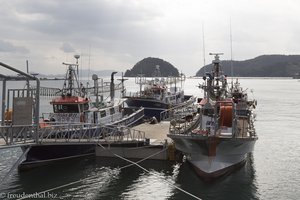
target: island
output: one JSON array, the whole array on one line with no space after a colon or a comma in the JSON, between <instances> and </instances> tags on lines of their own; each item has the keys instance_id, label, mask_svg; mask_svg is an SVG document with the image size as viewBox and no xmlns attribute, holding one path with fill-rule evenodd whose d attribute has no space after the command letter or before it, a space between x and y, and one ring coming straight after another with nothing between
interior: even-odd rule
<instances>
[{"instance_id":1,"label":"island","mask_svg":"<svg viewBox=\"0 0 300 200\"><path fill-rule=\"evenodd\" d=\"M131 70L127 70L124 75L126 77L134 77L140 75L138 74L143 74L143 76L148 77L150 77L157 76L156 71L157 73L157 69L159 66L160 73L158 76L162 77L175 76L179 76L179 74L178 69L168 62L163 60L164 59L149 57L147 58L145 58L135 64Z\"/></svg>"}]
</instances>

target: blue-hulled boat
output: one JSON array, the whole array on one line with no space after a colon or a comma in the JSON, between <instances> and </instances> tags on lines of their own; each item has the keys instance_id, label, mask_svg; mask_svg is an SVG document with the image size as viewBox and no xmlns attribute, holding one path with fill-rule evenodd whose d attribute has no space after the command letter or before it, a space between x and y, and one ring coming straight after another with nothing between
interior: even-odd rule
<instances>
[{"instance_id":1,"label":"blue-hulled boat","mask_svg":"<svg viewBox=\"0 0 300 200\"><path fill-rule=\"evenodd\" d=\"M145 117L150 118L154 117L160 121L162 112L175 107L193 103L196 99L190 95L184 95L183 84L185 80L185 76L181 74L181 76L177 77L155 77L148 79L140 75L135 78L135 83L140 85L140 91L124 96L127 98L126 102L129 108L134 108L136 109L142 107L144 108ZM156 70L159 70L159 66L157 66Z\"/></svg>"}]
</instances>

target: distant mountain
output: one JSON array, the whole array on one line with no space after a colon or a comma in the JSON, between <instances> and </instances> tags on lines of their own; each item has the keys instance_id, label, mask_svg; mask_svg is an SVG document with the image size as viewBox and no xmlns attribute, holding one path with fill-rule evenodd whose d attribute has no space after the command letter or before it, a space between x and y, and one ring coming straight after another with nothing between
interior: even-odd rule
<instances>
[{"instance_id":1,"label":"distant mountain","mask_svg":"<svg viewBox=\"0 0 300 200\"><path fill-rule=\"evenodd\" d=\"M292 77L295 73L300 72L300 55L263 55L255 58L243 61L232 61L233 76L244 77ZM226 60L224 61L221 60L221 66L223 71L225 75L231 76L231 61ZM205 72L204 71L204 66L196 74L196 76L203 76ZM212 69L212 64L205 66L205 71L209 73Z\"/></svg>"},{"instance_id":2,"label":"distant mountain","mask_svg":"<svg viewBox=\"0 0 300 200\"><path fill-rule=\"evenodd\" d=\"M179 73L177 68L176 68L171 64L170 63L159 58L155 58L149 57L147 58L145 58L134 65L132 69L126 71L124 76L129 77L133 77L139 75L137 74L142 74L147 77L151 77L156 76L158 69L157 71L157 66L159 66L159 68L160 74L157 75L162 77L173 76L179 76Z\"/></svg>"}]
</instances>

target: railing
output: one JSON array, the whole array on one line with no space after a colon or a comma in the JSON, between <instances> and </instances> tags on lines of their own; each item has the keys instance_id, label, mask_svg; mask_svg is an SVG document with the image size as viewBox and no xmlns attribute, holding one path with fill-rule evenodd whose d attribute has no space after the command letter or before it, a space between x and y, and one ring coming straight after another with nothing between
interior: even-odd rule
<instances>
[{"instance_id":1,"label":"railing","mask_svg":"<svg viewBox=\"0 0 300 200\"><path fill-rule=\"evenodd\" d=\"M36 126L28 125L27 126L23 125L9 125L5 126L0 126L0 138L2 138L4 140L4 144L1 145L10 145L27 144L32 143L35 141L37 137L35 133L36 133Z\"/></svg>"},{"instance_id":2,"label":"railing","mask_svg":"<svg viewBox=\"0 0 300 200\"><path fill-rule=\"evenodd\" d=\"M127 92L125 93L125 97L138 97L142 96L142 94L139 90L138 92Z\"/></svg>"},{"instance_id":3,"label":"railing","mask_svg":"<svg viewBox=\"0 0 300 200\"><path fill-rule=\"evenodd\" d=\"M14 145L15 146L27 144L63 143L95 143L104 142L108 143L125 142L134 142L145 141L145 132L133 129L127 127L107 126L83 123L71 124L52 124L49 121L43 128L39 128L38 133L36 134L36 126L28 125L30 126L13 126L15 125L7 126L0 126L0 139L2 138L5 143L1 145L2 147Z\"/></svg>"},{"instance_id":4,"label":"railing","mask_svg":"<svg viewBox=\"0 0 300 200\"><path fill-rule=\"evenodd\" d=\"M160 121L168 120L174 118L176 113L186 113L188 109L189 111L191 108L190 106L194 103L196 98L192 96L189 100L180 104L176 106L166 110L160 113ZM194 107L193 109L195 109Z\"/></svg>"},{"instance_id":5,"label":"railing","mask_svg":"<svg viewBox=\"0 0 300 200\"><path fill-rule=\"evenodd\" d=\"M199 123L201 123L201 114L197 114L197 113L190 110L191 111L187 111L184 113L177 114L170 122L170 125L169 130L170 134L190 134L192 130L198 127Z\"/></svg>"}]
</instances>

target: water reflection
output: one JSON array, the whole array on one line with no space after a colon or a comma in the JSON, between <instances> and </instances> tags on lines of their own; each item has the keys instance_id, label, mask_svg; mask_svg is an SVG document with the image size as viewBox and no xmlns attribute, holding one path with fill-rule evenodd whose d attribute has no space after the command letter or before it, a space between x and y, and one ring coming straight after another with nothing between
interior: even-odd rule
<instances>
[{"instance_id":1,"label":"water reflection","mask_svg":"<svg viewBox=\"0 0 300 200\"><path fill-rule=\"evenodd\" d=\"M186 162L182 164L176 183L180 185L182 189L184 189L193 194L204 200L207 199L212 199L216 200L220 199L259 199L257 191L255 172L253 164L253 157L251 153L247 159L246 164L236 171L226 176L220 178L216 180L210 182L204 181L199 177L196 174L193 170L191 165ZM178 190L171 199L194 199L187 196L179 191Z\"/></svg>"},{"instance_id":2,"label":"water reflection","mask_svg":"<svg viewBox=\"0 0 300 200\"><path fill-rule=\"evenodd\" d=\"M15 173L7 186L2 192L19 193L25 192L27 194L44 191L53 188L78 181L77 183L65 186L51 191L63 199L161 199L194 199L194 198L176 188L175 186L179 187L189 193L203 199L259 199L253 160L253 156L250 154L245 165L233 173L229 175L211 182L207 182L198 177L192 168L188 163L175 163L166 161L148 160L139 164L151 172L149 173L144 171L136 166L131 166L123 169L119 169L129 164L117 158L97 158L93 157L60 162L53 165L45 166L21 173Z\"/></svg>"}]
</instances>

